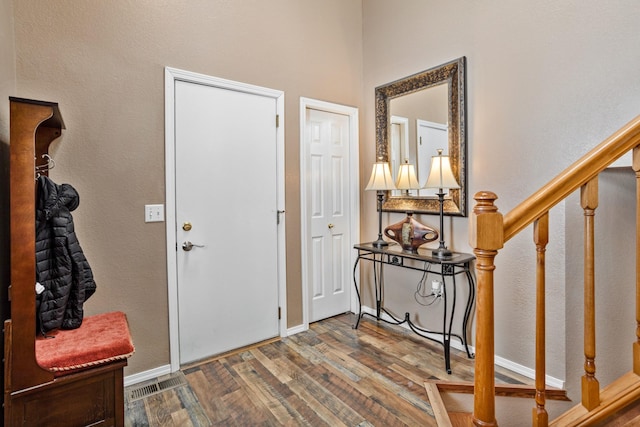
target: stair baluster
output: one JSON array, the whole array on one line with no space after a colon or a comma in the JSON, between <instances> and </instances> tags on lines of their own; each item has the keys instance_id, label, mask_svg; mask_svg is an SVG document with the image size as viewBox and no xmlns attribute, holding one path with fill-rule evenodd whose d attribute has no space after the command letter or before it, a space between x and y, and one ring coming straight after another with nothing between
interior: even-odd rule
<instances>
[{"instance_id":1,"label":"stair baluster","mask_svg":"<svg viewBox=\"0 0 640 427\"><path fill-rule=\"evenodd\" d=\"M595 256L594 222L595 212L598 205L598 180L597 176L581 187L581 206L584 211L584 347L585 361L584 366L585 374L582 378L582 404L589 412L600 404L599 389L599 382L595 376L596 369L595 362L596 343L595 332Z\"/></svg>"},{"instance_id":2,"label":"stair baluster","mask_svg":"<svg viewBox=\"0 0 640 427\"><path fill-rule=\"evenodd\" d=\"M536 406L532 412L532 425L536 427L546 427L548 424L548 414L545 408L546 370L546 356L545 335L546 331L545 316L545 288L546 270L545 257L546 247L548 243L548 234L549 214L548 212L534 222L534 242L536 246L537 257L536 272L536 366L535 381L536 393L535 400Z\"/></svg>"},{"instance_id":3,"label":"stair baluster","mask_svg":"<svg viewBox=\"0 0 640 427\"><path fill-rule=\"evenodd\" d=\"M470 243L477 258L476 266L478 294L476 318L476 366L473 423L477 426L495 426L494 377L494 353L493 274L497 252L504 244L530 224L535 223L534 239L538 253L537 263L536 354L536 406L533 410L533 425L574 426L602 421L640 398L640 116L637 116L502 217L493 203L498 198L493 192L483 191L476 193L476 205L470 218ZM598 202L598 174L623 155L633 149L633 166L637 182L636 197L637 227L636 261L636 338L633 344L633 371L621 377L601 391L595 375L595 332L594 217ZM581 189L581 205L584 211L585 232L584 327L585 374L582 378L582 403L549 422L546 418L544 381L545 375L544 313L545 309L544 254L548 236L548 211L579 188Z\"/></svg>"}]
</instances>

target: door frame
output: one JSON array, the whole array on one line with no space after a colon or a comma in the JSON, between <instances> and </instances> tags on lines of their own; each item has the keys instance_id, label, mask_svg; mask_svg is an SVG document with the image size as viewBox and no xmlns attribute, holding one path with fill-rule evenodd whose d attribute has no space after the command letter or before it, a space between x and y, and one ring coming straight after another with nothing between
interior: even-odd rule
<instances>
[{"instance_id":1,"label":"door frame","mask_svg":"<svg viewBox=\"0 0 640 427\"><path fill-rule=\"evenodd\" d=\"M280 91L178 69L165 66L165 177L166 207L165 211L166 233L169 330L170 360L171 372L179 371L180 367L178 309L177 251L178 247L176 231L175 158L175 83L178 81L215 87L268 97L276 99L276 113L279 117L280 125L276 127L277 177L277 210L283 213L285 204L284 181L284 92ZM279 332L281 337L287 336L286 283L286 266L285 215L281 215L277 233L278 273L278 299L281 315L279 322Z\"/></svg>"},{"instance_id":2,"label":"door frame","mask_svg":"<svg viewBox=\"0 0 640 427\"><path fill-rule=\"evenodd\" d=\"M310 226L308 222L306 180L309 175L306 165L307 149L306 132L307 122L306 115L307 109L314 109L349 116L349 176L350 188L348 192L349 196L350 217L349 222L349 247L351 248L360 241L360 193L359 170L359 114L357 108L304 97L300 97L300 178L301 240L301 258L303 314L303 330L307 330L309 326L309 317L310 303L309 299L308 260L309 255L307 249ZM353 288L349 285L350 299L350 308L353 313L357 310L357 301ZM353 249L349 254L350 265L354 265L357 257ZM359 270L354 272L359 282Z\"/></svg>"}]
</instances>

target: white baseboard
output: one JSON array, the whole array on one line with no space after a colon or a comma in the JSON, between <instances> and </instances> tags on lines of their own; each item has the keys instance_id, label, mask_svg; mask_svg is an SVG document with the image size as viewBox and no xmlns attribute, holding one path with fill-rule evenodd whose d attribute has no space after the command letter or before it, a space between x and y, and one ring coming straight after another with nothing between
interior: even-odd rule
<instances>
[{"instance_id":1,"label":"white baseboard","mask_svg":"<svg viewBox=\"0 0 640 427\"><path fill-rule=\"evenodd\" d=\"M535 370L531 368L521 365L504 358L495 355L495 364L510 370L531 379L535 379ZM547 386L556 388L560 389L564 389L565 385L565 381L557 378L546 375L545 380Z\"/></svg>"},{"instance_id":2,"label":"white baseboard","mask_svg":"<svg viewBox=\"0 0 640 427\"><path fill-rule=\"evenodd\" d=\"M531 379L535 379L535 370L499 356L495 356L495 364ZM560 389L564 389L565 381L546 375L545 380L547 386ZM451 347L461 351L465 351L464 345L457 340L451 340ZM362 308L362 312L375 316L376 310L369 307L363 306ZM381 317L386 320L393 321L387 314L383 312ZM475 352L475 347L470 345L469 346L469 350L473 355ZM433 338L437 340L442 335L438 334L433 334ZM409 330L410 329L406 323L399 326ZM431 334L424 334L428 336Z\"/></svg>"},{"instance_id":3,"label":"white baseboard","mask_svg":"<svg viewBox=\"0 0 640 427\"><path fill-rule=\"evenodd\" d=\"M125 387L146 381L154 379L161 376L166 375L171 373L171 368L169 364L162 366L145 371L130 375L124 377L124 385Z\"/></svg>"},{"instance_id":4,"label":"white baseboard","mask_svg":"<svg viewBox=\"0 0 640 427\"><path fill-rule=\"evenodd\" d=\"M298 333L303 332L309 329L308 326L309 325L302 324L288 329L287 330L287 336L290 336Z\"/></svg>"}]
</instances>

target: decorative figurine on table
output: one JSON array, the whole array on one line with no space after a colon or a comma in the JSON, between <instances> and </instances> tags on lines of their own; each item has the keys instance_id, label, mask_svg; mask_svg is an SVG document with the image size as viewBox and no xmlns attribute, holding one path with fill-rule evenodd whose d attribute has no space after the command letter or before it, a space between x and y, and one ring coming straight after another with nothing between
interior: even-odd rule
<instances>
[{"instance_id":1,"label":"decorative figurine on table","mask_svg":"<svg viewBox=\"0 0 640 427\"><path fill-rule=\"evenodd\" d=\"M413 212L407 212L407 217L402 221L385 228L384 233L385 235L400 244L405 252L416 253L419 247L423 244L437 240L439 236L438 231L419 222L413 218Z\"/></svg>"}]
</instances>

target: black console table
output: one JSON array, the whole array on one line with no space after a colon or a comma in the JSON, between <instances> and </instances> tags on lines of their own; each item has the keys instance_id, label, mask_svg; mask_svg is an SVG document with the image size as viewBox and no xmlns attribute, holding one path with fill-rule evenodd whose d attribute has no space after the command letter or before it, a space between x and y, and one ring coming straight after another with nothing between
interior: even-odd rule
<instances>
[{"instance_id":1,"label":"black console table","mask_svg":"<svg viewBox=\"0 0 640 427\"><path fill-rule=\"evenodd\" d=\"M365 315L373 316L376 320L392 324L399 325L406 323L413 332L423 337L443 345L446 371L451 374L450 359L450 345L451 337L457 338L464 346L469 358L474 357L469 350L467 338L467 330L475 296L475 284L470 265L475 258L472 254L454 253L450 259L442 259L431 256L431 250L419 248L418 253L404 252L399 244L391 243L384 247L376 247L369 243L362 243L354 246L358 253L353 272L354 284L358 300L359 310L357 320L353 328L358 328L361 318ZM404 319L399 319L384 308L384 265L390 265L434 274L440 276L442 285L442 296L444 301L442 331L434 331L422 328L411 321L409 312L405 313ZM373 262L376 306L376 314L362 313L362 305L356 272L360 260L367 260ZM461 335L452 333L452 328L456 305L456 277L460 274L465 274L469 290L463 320ZM452 301L450 313L448 313L447 301L448 297L446 277L450 277L453 285ZM441 341L425 334L434 334L443 336ZM392 320L388 320L381 317L383 312Z\"/></svg>"}]
</instances>

